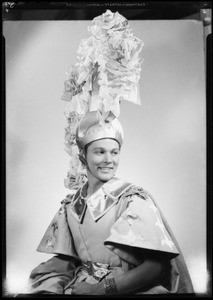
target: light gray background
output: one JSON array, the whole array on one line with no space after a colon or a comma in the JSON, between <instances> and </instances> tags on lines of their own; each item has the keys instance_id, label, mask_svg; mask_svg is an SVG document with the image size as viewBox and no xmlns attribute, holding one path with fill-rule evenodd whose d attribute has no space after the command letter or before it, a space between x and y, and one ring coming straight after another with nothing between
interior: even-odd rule
<instances>
[{"instance_id":1,"label":"light gray background","mask_svg":"<svg viewBox=\"0 0 213 300\"><path fill-rule=\"evenodd\" d=\"M205 102L205 54L202 22L189 20L173 20L169 21L130 21L134 35L143 40L145 45L142 51L143 62L140 83L141 107L127 102L122 102L120 120L124 128L125 138L117 176L121 177L143 187L151 193L160 206L178 241L185 257L196 292L204 292L206 287L206 168L205 157L206 153ZM13 292L23 291L27 279L32 269L40 263L49 259L51 255L37 253L36 249L46 229L60 205L60 201L70 192L64 186L63 181L66 176L70 157L64 150L64 128L67 124L63 113L67 103L61 100L67 66L76 62L77 50L80 40L89 37L87 30L90 21L4 21L3 26L3 33L6 40L6 145L7 149L6 222L7 257L6 265L9 290Z\"/></svg>"}]
</instances>

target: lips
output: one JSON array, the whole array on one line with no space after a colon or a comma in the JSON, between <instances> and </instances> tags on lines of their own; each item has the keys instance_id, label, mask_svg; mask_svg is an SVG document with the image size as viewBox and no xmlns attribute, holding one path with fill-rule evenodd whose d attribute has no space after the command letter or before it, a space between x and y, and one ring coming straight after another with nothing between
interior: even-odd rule
<instances>
[{"instance_id":1,"label":"lips","mask_svg":"<svg viewBox=\"0 0 213 300\"><path fill-rule=\"evenodd\" d=\"M114 169L111 167L99 167L97 168L103 171L108 171Z\"/></svg>"}]
</instances>

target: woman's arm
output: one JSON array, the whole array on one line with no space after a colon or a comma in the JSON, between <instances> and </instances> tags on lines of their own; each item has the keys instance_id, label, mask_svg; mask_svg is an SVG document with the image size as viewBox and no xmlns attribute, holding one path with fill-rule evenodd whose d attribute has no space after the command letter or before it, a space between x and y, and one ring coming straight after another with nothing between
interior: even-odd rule
<instances>
[{"instance_id":1,"label":"woman's arm","mask_svg":"<svg viewBox=\"0 0 213 300\"><path fill-rule=\"evenodd\" d=\"M115 278L114 277L115 281L117 292L114 293L120 294L132 292L136 291L157 280L161 276L163 269L163 264L160 260L146 259L142 264ZM96 284L89 284L85 282L77 283L79 284L74 285L72 290L72 294L76 294L83 295L81 294L105 295L106 291L104 285L104 281Z\"/></svg>"},{"instance_id":2,"label":"woman's arm","mask_svg":"<svg viewBox=\"0 0 213 300\"><path fill-rule=\"evenodd\" d=\"M121 275L115 278L114 277L118 294L119 293L124 293L136 291L155 281L161 276L163 269L163 264L161 261L157 260L150 259L146 259L143 264L140 265Z\"/></svg>"}]
</instances>

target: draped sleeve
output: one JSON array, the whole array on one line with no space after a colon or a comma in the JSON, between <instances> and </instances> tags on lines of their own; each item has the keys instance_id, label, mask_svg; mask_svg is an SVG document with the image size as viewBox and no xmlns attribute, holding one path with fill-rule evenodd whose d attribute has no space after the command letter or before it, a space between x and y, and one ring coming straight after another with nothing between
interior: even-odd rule
<instances>
[{"instance_id":1,"label":"draped sleeve","mask_svg":"<svg viewBox=\"0 0 213 300\"><path fill-rule=\"evenodd\" d=\"M67 220L67 208L70 203L71 203L72 199L71 195L67 195L67 197L62 201L61 202L61 207L56 214L47 229L39 245L36 250L39 252L41 252L53 254L61 254L78 258L75 248L73 238Z\"/></svg>"},{"instance_id":2,"label":"draped sleeve","mask_svg":"<svg viewBox=\"0 0 213 300\"><path fill-rule=\"evenodd\" d=\"M161 215L153 201L148 195L142 197L136 194L134 194L128 197L127 207L111 228L110 236L104 242L107 247L112 249L113 245L119 245L121 249L128 247L134 247L145 251L150 250L151 252L155 251L166 258L172 259L172 258L176 257L179 253L175 245L171 236L163 222ZM128 257L124 257L125 260Z\"/></svg>"},{"instance_id":3,"label":"draped sleeve","mask_svg":"<svg viewBox=\"0 0 213 300\"><path fill-rule=\"evenodd\" d=\"M151 289L147 291L142 290L141 294L152 293L194 293L193 287L189 273L183 256L180 248L171 229L166 220L157 203L149 193L139 187L131 186L129 190L122 195L120 201L120 205L118 209L117 220L111 228L110 234L104 242L105 246L119 256L123 260L134 267L143 263L145 257L158 258L164 261L164 276L160 279L157 292Z\"/></svg>"}]
</instances>

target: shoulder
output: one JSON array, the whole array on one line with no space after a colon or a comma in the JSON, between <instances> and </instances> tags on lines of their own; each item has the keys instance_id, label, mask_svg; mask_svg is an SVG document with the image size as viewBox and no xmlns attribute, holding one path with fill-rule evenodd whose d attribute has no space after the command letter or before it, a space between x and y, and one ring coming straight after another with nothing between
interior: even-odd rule
<instances>
[{"instance_id":1,"label":"shoulder","mask_svg":"<svg viewBox=\"0 0 213 300\"><path fill-rule=\"evenodd\" d=\"M119 218L124 212L128 207L130 207L135 210L140 209L141 209L141 206L145 205L149 198L149 194L146 190L141 187L131 184L129 188L128 186L128 189L124 190L119 197L117 207L117 218Z\"/></svg>"},{"instance_id":2,"label":"shoulder","mask_svg":"<svg viewBox=\"0 0 213 300\"><path fill-rule=\"evenodd\" d=\"M145 200L147 200L150 196L150 195L146 190L141 187L137 186L133 184L130 187L122 193L121 198L123 199L127 198L127 199L133 196L135 196L139 198L141 198Z\"/></svg>"},{"instance_id":3,"label":"shoulder","mask_svg":"<svg viewBox=\"0 0 213 300\"><path fill-rule=\"evenodd\" d=\"M75 198L76 193L72 194L67 194L65 198L60 202L62 205L66 205L73 202L74 200L74 196Z\"/></svg>"},{"instance_id":4,"label":"shoulder","mask_svg":"<svg viewBox=\"0 0 213 300\"><path fill-rule=\"evenodd\" d=\"M122 196L127 208L138 213L142 212L142 211L148 215L158 212L159 210L157 203L149 192L141 187L140 186L132 185Z\"/></svg>"},{"instance_id":5,"label":"shoulder","mask_svg":"<svg viewBox=\"0 0 213 300\"><path fill-rule=\"evenodd\" d=\"M142 198L146 198L146 196L147 192L141 187L137 186L132 183L116 177L113 177L113 178L103 185L103 188L106 193L111 195L112 197L121 198L128 197L132 195L137 195Z\"/></svg>"},{"instance_id":6,"label":"shoulder","mask_svg":"<svg viewBox=\"0 0 213 300\"><path fill-rule=\"evenodd\" d=\"M67 211L67 207L73 204L74 202L75 197L76 199L76 195L78 192L78 191L75 193L71 194L67 194L65 198L61 201L60 202L61 205L59 210L59 214L63 213Z\"/></svg>"},{"instance_id":7,"label":"shoulder","mask_svg":"<svg viewBox=\"0 0 213 300\"><path fill-rule=\"evenodd\" d=\"M139 186L133 185L126 191L125 191L121 197L122 207L122 213L126 212L127 215L131 215L138 216L139 218L147 221L147 223L150 223L151 221L156 222L156 219L163 217L163 216L156 201L154 199L150 193L141 187Z\"/></svg>"}]
</instances>

